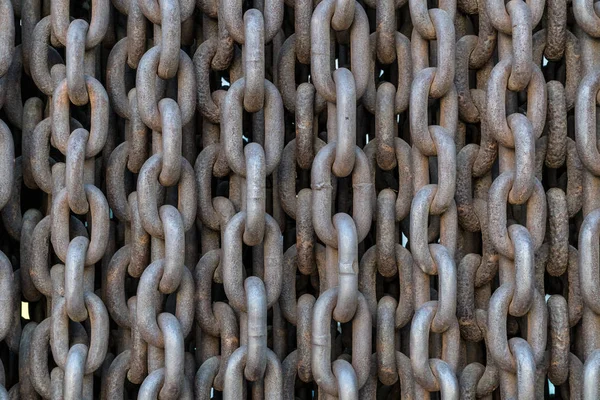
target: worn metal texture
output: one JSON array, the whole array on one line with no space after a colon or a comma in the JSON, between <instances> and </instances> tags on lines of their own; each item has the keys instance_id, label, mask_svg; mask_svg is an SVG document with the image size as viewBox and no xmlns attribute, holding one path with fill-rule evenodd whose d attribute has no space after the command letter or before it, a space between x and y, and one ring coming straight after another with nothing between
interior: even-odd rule
<instances>
[{"instance_id":1,"label":"worn metal texture","mask_svg":"<svg viewBox=\"0 0 600 400\"><path fill-rule=\"evenodd\" d=\"M600 1L573 0L0 0L0 400L157 399L407 400L600 399L600 110Z\"/></svg>"}]
</instances>

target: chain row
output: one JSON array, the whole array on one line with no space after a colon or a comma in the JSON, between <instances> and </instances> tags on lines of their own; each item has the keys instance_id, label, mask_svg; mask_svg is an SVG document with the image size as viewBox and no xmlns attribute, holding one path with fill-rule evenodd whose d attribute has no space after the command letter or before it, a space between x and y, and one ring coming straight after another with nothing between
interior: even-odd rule
<instances>
[{"instance_id":1,"label":"chain row","mask_svg":"<svg viewBox=\"0 0 600 400\"><path fill-rule=\"evenodd\" d=\"M600 97L600 7L588 0L407 0L255 0L0 0L0 399L349 399L600 399L600 156L596 121Z\"/></svg>"}]
</instances>

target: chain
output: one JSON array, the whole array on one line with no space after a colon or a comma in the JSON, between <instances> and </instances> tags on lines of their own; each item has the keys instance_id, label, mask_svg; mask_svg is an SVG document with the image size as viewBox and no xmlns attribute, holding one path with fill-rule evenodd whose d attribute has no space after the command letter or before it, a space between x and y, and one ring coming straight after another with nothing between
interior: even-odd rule
<instances>
[{"instance_id":1,"label":"chain","mask_svg":"<svg viewBox=\"0 0 600 400\"><path fill-rule=\"evenodd\" d=\"M364 399L600 399L600 157L597 116L600 105L600 8L592 0L253 0L0 0L0 399Z\"/></svg>"}]
</instances>

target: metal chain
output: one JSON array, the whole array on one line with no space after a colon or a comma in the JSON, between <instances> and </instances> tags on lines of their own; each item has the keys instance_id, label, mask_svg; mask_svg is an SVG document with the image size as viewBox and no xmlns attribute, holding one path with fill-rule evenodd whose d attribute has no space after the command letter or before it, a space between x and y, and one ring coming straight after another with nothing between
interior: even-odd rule
<instances>
[{"instance_id":1,"label":"metal chain","mask_svg":"<svg viewBox=\"0 0 600 400\"><path fill-rule=\"evenodd\" d=\"M600 105L600 8L592 0L254 0L0 0L0 400L7 399L364 399L600 399L600 155L597 118Z\"/></svg>"}]
</instances>

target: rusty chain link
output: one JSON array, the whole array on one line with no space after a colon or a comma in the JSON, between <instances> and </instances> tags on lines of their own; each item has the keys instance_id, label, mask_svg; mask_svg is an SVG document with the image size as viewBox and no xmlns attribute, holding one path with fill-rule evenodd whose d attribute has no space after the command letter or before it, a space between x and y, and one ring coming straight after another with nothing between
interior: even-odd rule
<instances>
[{"instance_id":1,"label":"rusty chain link","mask_svg":"<svg viewBox=\"0 0 600 400\"><path fill-rule=\"evenodd\" d=\"M597 118L600 110L600 3L589 0L147 0L0 0L0 400L71 399L432 399L600 399L600 150Z\"/></svg>"}]
</instances>

